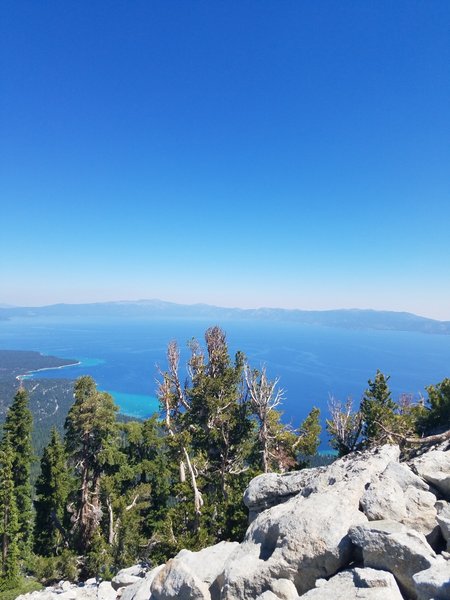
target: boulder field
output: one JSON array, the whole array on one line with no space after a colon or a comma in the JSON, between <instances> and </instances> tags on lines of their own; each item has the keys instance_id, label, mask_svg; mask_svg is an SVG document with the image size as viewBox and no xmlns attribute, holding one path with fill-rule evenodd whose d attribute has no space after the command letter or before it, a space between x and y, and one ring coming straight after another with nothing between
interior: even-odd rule
<instances>
[{"instance_id":1,"label":"boulder field","mask_svg":"<svg viewBox=\"0 0 450 600\"><path fill-rule=\"evenodd\" d=\"M243 542L223 542L196 552L184 550L165 564L147 571L138 566L120 571L111 582L97 583L93 580L77 585L64 582L43 591L20 596L17 600L245 600L406 600L450 600L450 447L448 443L431 449L406 462L401 462L398 446L388 445L369 451L352 453L328 466L289 473L260 475L251 481L244 497L250 516L250 523Z\"/></svg>"}]
</instances>

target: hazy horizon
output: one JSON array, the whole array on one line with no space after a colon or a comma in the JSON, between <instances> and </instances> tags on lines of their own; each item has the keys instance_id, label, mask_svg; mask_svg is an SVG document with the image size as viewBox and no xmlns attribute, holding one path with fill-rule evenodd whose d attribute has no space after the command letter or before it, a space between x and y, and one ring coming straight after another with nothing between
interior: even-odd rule
<instances>
[{"instance_id":1,"label":"hazy horizon","mask_svg":"<svg viewBox=\"0 0 450 600\"><path fill-rule=\"evenodd\" d=\"M246 1L132 2L94 0L87 5L76 2L5 0L0 7L0 131L0 221L0 300L7 304L28 306L157 297L183 304L205 303L225 307L267 307L324 310L355 307L405 312L450 321L450 175L450 35L450 5L449 1L344 2Z\"/></svg>"},{"instance_id":2,"label":"hazy horizon","mask_svg":"<svg viewBox=\"0 0 450 600\"><path fill-rule=\"evenodd\" d=\"M407 313L426 318L442 321L448 321L448 319L444 319L402 310L394 310L386 308L376 309L372 307L344 306L332 306L325 308L307 308L296 306L282 306L254 305L242 306L234 305L214 304L206 302L180 302L159 298L138 298L122 299L114 299L94 301L78 302L54 302L39 304L9 304L0 302L0 308L35 308L61 305L69 305L110 304L131 303L129 304L158 302L192 307L199 306L209 306L217 308L221 308L241 310L251 309L252 310L275 309L283 310L316 311L371 311Z\"/></svg>"}]
</instances>

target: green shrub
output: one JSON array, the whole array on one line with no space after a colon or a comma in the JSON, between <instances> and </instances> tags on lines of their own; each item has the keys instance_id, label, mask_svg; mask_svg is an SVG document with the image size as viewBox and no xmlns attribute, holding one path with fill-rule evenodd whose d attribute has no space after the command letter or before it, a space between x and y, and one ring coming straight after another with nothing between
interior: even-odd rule
<instances>
[{"instance_id":1,"label":"green shrub","mask_svg":"<svg viewBox=\"0 0 450 600\"><path fill-rule=\"evenodd\" d=\"M38 580L44 584L48 585L61 580L77 581L79 574L78 558L75 554L68 550L64 550L59 556L47 557L36 555L33 558L32 565L29 566L29 570L34 576Z\"/></svg>"}]
</instances>

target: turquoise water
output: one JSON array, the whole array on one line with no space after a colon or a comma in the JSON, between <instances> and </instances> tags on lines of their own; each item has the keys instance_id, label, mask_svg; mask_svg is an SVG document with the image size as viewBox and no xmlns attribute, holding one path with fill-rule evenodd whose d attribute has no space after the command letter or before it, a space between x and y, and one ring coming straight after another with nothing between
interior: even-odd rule
<instances>
[{"instance_id":1,"label":"turquoise water","mask_svg":"<svg viewBox=\"0 0 450 600\"><path fill-rule=\"evenodd\" d=\"M107 390L113 397L121 412L129 416L140 418L145 418L153 414L159 410L159 403L156 397L140 394L134 394L119 392L112 390Z\"/></svg>"},{"instance_id":2,"label":"turquoise water","mask_svg":"<svg viewBox=\"0 0 450 600\"><path fill-rule=\"evenodd\" d=\"M181 365L188 359L187 341L193 337L202 341L205 328L218 323L226 332L231 353L242 350L255 368L265 365L270 378L278 377L285 391L284 418L296 427L314 404L326 412L330 394L344 401L349 395L358 403L367 385L367 380L373 377L378 368L391 375L390 384L395 399L403 392L420 395L426 386L450 376L450 337L407 332L377 331L355 331L279 322L249 321L224 321L217 323L201 320L165 319L73 319L34 317L0 322L0 348L30 350L80 361L80 365L45 371L45 377L74 379L84 374L93 376L101 389L112 393L122 412L134 416L148 417L157 410L156 390L157 364L164 368L167 342L177 338L181 351ZM33 377L44 376L38 372Z\"/></svg>"}]
</instances>

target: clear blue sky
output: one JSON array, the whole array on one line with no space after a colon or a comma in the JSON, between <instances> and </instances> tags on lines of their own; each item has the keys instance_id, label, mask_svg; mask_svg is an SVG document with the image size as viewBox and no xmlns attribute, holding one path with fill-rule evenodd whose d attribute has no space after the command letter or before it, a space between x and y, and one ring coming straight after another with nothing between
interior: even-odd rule
<instances>
[{"instance_id":1,"label":"clear blue sky","mask_svg":"<svg viewBox=\"0 0 450 600\"><path fill-rule=\"evenodd\" d=\"M409 311L450 320L450 1L154 0L117 1L3 0L0 6L0 303L27 305L156 297L177 302L204 302L227 306L271 306L309 308L366 307Z\"/></svg>"}]
</instances>

